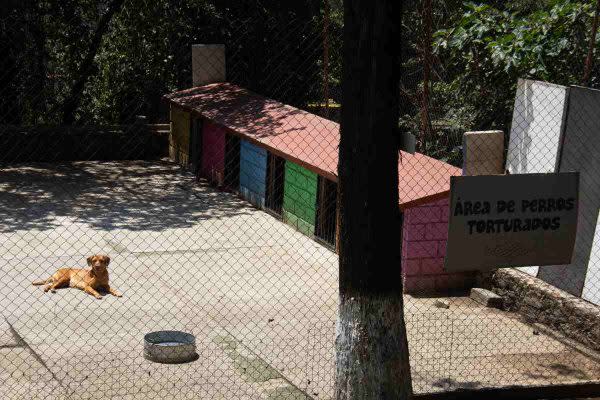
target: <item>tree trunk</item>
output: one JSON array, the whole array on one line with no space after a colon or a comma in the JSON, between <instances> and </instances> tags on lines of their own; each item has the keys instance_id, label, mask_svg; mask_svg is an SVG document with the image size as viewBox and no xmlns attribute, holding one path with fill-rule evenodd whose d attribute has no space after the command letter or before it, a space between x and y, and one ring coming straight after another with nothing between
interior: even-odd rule
<instances>
[{"instance_id":1,"label":"tree trunk","mask_svg":"<svg viewBox=\"0 0 600 400\"><path fill-rule=\"evenodd\" d=\"M593 58L596 41L600 10L600 0L597 1L596 9L593 22L591 35L588 52L585 63L584 71L584 75L582 81L582 86L589 86L589 83L591 76L593 64Z\"/></svg>"},{"instance_id":2,"label":"tree trunk","mask_svg":"<svg viewBox=\"0 0 600 400\"><path fill-rule=\"evenodd\" d=\"M400 242L401 221L398 203L398 146L396 134L399 114L400 28L402 2L393 0L344 0L343 97L339 166L340 226L339 245L340 267L340 299L336 343L336 400L369 399L409 399L412 393L407 341L403 315Z\"/></svg>"},{"instance_id":3,"label":"tree trunk","mask_svg":"<svg viewBox=\"0 0 600 400\"><path fill-rule=\"evenodd\" d=\"M62 119L63 125L71 125L75 120L75 113L79 107L84 88L86 83L93 71L94 59L100 47L103 37L106 32L113 17L123 6L124 0L113 0L109 5L107 10L101 18L97 26L89 46L87 54L81 63L74 83L69 94L66 98L63 108Z\"/></svg>"},{"instance_id":4,"label":"tree trunk","mask_svg":"<svg viewBox=\"0 0 600 400\"><path fill-rule=\"evenodd\" d=\"M329 0L325 0L324 3L323 34L322 32L323 38L323 99L324 103L322 107L324 111L324 117L329 119L329 49L329 35L328 31L329 27L330 12L329 5Z\"/></svg>"},{"instance_id":5,"label":"tree trunk","mask_svg":"<svg viewBox=\"0 0 600 400\"><path fill-rule=\"evenodd\" d=\"M47 75L47 52L45 48L46 36L43 11L39 6L38 2L34 1L26 1L27 34L26 57L29 70L28 84L30 88L34 88L34 94L26 97L26 113L27 117L25 123L34 125L48 122L46 93Z\"/></svg>"},{"instance_id":6,"label":"tree trunk","mask_svg":"<svg viewBox=\"0 0 600 400\"><path fill-rule=\"evenodd\" d=\"M428 140L431 138L432 131L429 107L430 105L430 87L431 65L432 27L432 9L431 0L423 0L422 18L424 26L423 28L422 47L423 83L423 89L421 99L421 111L420 115L421 123L421 151L426 153Z\"/></svg>"}]
</instances>

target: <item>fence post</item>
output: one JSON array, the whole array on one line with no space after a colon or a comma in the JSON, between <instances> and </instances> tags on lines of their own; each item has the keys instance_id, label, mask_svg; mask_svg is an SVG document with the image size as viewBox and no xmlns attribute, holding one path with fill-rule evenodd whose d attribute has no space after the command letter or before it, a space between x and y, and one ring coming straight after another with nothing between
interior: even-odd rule
<instances>
[{"instance_id":1,"label":"fence post","mask_svg":"<svg viewBox=\"0 0 600 400\"><path fill-rule=\"evenodd\" d=\"M147 122L147 117L142 115L136 115L135 118L133 128L133 134L136 138L136 147L139 142L143 147L143 157L148 158L152 156L154 152L155 146L154 138L147 134L149 133ZM150 140L150 143L147 141Z\"/></svg>"}]
</instances>

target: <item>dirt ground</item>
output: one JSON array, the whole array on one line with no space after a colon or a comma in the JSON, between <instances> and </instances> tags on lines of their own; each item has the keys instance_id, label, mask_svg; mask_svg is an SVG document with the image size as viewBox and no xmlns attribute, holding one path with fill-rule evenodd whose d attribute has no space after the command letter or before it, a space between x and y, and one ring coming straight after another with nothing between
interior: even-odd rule
<instances>
[{"instance_id":1,"label":"dirt ground","mask_svg":"<svg viewBox=\"0 0 600 400\"><path fill-rule=\"evenodd\" d=\"M144 399L328 399L332 396L337 285L337 256L330 250L234 196L198 183L169 162L78 162L58 165L32 164L0 169L0 399L90 399L95 398ZM405 297L414 390L419 393L468 388L600 381L600 357L595 353L552 332L524 323L514 314L487 309L463 297L448 298L450 308L437 308L434 298ZM85 267L85 258L92 253L109 253L111 282L125 297L97 299L69 288L52 295L30 284L32 280L45 277L61 266ZM199 359L187 365L154 364L142 358L143 334L160 329L183 329L196 335Z\"/></svg>"}]
</instances>

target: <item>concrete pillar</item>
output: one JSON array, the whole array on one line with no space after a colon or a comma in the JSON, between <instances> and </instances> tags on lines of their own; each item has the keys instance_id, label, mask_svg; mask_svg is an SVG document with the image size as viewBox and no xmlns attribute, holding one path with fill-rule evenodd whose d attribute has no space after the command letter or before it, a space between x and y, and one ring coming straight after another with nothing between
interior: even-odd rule
<instances>
[{"instance_id":1,"label":"concrete pillar","mask_svg":"<svg viewBox=\"0 0 600 400\"><path fill-rule=\"evenodd\" d=\"M463 175L495 175L504 173L504 135L502 131L496 130L494 131L480 131L466 132L463 137Z\"/></svg>"},{"instance_id":2,"label":"concrete pillar","mask_svg":"<svg viewBox=\"0 0 600 400\"><path fill-rule=\"evenodd\" d=\"M463 175L491 175L504 174L504 135L503 131L497 130L479 131L465 132L463 139ZM475 280L479 283L490 281L493 271L477 273Z\"/></svg>"},{"instance_id":3,"label":"concrete pillar","mask_svg":"<svg viewBox=\"0 0 600 400\"><path fill-rule=\"evenodd\" d=\"M221 44L197 44L192 46L192 63L193 87L201 86L213 83L225 82L226 78L226 68L225 45Z\"/></svg>"}]
</instances>

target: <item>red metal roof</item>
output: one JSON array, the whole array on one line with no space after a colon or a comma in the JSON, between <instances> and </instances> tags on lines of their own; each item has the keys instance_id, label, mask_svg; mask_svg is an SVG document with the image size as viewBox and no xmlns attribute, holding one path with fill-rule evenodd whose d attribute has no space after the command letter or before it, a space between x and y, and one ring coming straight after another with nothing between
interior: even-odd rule
<instances>
[{"instance_id":1,"label":"red metal roof","mask_svg":"<svg viewBox=\"0 0 600 400\"><path fill-rule=\"evenodd\" d=\"M227 128L230 132L262 146L274 153L337 182L338 147L339 143L339 124L313 114L259 95L229 83L217 83L175 92L165 96L170 103ZM412 154L401 152L399 167L399 191L401 208L405 208L448 196L451 175L461 175L461 170L449 164L418 153Z\"/></svg>"}]
</instances>

